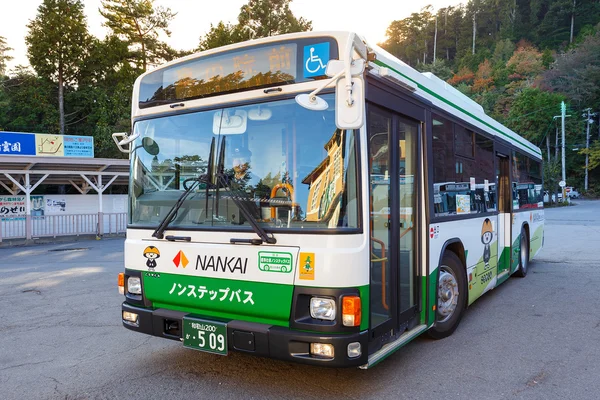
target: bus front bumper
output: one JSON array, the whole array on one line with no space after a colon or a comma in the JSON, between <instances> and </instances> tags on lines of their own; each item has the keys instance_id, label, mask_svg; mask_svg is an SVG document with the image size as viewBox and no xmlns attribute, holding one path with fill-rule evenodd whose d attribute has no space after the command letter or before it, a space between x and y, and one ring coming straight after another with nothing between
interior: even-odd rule
<instances>
[{"instance_id":1,"label":"bus front bumper","mask_svg":"<svg viewBox=\"0 0 600 400\"><path fill-rule=\"evenodd\" d=\"M348 334L338 334L298 331L283 327L236 320L228 320L227 325L227 336L228 350L244 352L260 356L313 365L332 367L356 367L368 363L368 331ZM182 319L189 313L163 309L150 310L122 303L122 311L138 314L136 326L123 320L123 326L133 331L174 340L182 341ZM310 351L311 343L324 343L334 345L334 358L325 358L311 355ZM348 357L348 344L359 342L363 351L359 357Z\"/></svg>"}]
</instances>

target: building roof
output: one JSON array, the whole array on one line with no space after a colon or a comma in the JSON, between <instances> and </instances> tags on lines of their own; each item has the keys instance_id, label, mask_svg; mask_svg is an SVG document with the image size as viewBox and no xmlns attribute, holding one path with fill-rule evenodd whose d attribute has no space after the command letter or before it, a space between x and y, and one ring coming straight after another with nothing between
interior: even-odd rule
<instances>
[{"instance_id":1,"label":"building roof","mask_svg":"<svg viewBox=\"0 0 600 400\"><path fill-rule=\"evenodd\" d=\"M107 185L112 179L112 184L121 185L127 185L129 176L129 160L123 159L90 158L72 157L15 156L14 156L0 156L0 185L9 191L16 186L10 177L23 184L25 180L25 175L29 175L31 186L47 174L48 176L40 183L57 185L70 184L75 186L82 185L77 189L81 192L88 185L86 178L97 184L98 176L102 176L102 184Z\"/></svg>"}]
</instances>

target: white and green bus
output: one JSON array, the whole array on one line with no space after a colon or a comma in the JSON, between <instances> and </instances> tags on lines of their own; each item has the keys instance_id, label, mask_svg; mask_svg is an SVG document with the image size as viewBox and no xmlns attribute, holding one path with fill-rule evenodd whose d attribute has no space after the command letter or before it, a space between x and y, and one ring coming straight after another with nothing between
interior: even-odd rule
<instances>
[{"instance_id":1,"label":"white and green bus","mask_svg":"<svg viewBox=\"0 0 600 400\"><path fill-rule=\"evenodd\" d=\"M130 153L129 217L125 247L125 270L118 283L126 298L122 305L122 323L130 330L182 342L185 347L223 355L236 351L313 365L371 367L425 331L433 338L444 338L454 331L469 304L513 275L526 276L529 262L543 245L542 161L540 149L484 114L483 108L431 74L419 72L352 32L307 32L254 40L190 55L143 74L136 81L133 93L131 134L113 134L120 149Z\"/></svg>"}]
</instances>

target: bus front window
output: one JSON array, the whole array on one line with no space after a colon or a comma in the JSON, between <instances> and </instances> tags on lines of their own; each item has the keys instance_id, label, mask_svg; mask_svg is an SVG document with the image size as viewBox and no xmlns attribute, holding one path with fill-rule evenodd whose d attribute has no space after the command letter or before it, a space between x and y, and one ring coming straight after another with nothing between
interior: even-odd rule
<instances>
[{"instance_id":1,"label":"bus front window","mask_svg":"<svg viewBox=\"0 0 600 400\"><path fill-rule=\"evenodd\" d=\"M204 181L189 195L169 226L173 229L200 229L216 227L249 227L247 219L238 207L241 199L246 210L266 229L347 229L358 228L356 134L351 130L336 129L333 95L324 95L331 107L323 111L310 111L298 106L293 99L246 106L175 115L137 121L133 130L141 135L133 144L130 192L130 226L155 228L173 206L189 182L204 176ZM149 148L149 137L154 145Z\"/></svg>"}]
</instances>

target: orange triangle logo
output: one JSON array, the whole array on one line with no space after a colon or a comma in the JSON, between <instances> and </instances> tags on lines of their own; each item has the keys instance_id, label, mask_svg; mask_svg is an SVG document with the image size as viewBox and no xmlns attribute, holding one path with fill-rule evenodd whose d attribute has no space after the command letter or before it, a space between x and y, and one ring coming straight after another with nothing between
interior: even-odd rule
<instances>
[{"instance_id":1,"label":"orange triangle logo","mask_svg":"<svg viewBox=\"0 0 600 400\"><path fill-rule=\"evenodd\" d=\"M189 263L189 262L183 251L179 251L173 260L173 262L177 268L178 267L181 265L184 269Z\"/></svg>"}]
</instances>

